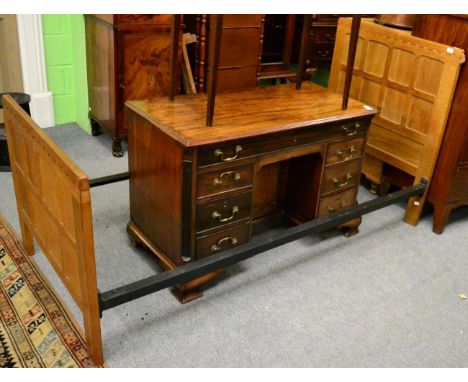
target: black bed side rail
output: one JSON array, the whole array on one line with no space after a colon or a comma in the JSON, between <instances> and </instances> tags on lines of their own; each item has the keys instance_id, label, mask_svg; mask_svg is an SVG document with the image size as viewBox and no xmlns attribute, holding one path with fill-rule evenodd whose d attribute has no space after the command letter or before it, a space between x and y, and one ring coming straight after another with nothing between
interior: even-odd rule
<instances>
[{"instance_id":1,"label":"black bed side rail","mask_svg":"<svg viewBox=\"0 0 468 382\"><path fill-rule=\"evenodd\" d=\"M89 180L90 188L101 186L121 181L128 180L129 178L129 172L121 172L123 173L118 173L102 177L95 178Z\"/></svg>"},{"instance_id":2,"label":"black bed side rail","mask_svg":"<svg viewBox=\"0 0 468 382\"><path fill-rule=\"evenodd\" d=\"M411 197L424 195L428 181L422 178L421 183L407 188L340 211L330 216L320 218L292 227L281 230L275 230L254 236L250 242L179 267L175 269L163 272L128 284L102 293L98 293L101 315L103 311L178 284L183 284L205 274L234 264L247 259L257 254L282 245L308 235L321 232L340 225L366 214L370 213Z\"/></svg>"}]
</instances>

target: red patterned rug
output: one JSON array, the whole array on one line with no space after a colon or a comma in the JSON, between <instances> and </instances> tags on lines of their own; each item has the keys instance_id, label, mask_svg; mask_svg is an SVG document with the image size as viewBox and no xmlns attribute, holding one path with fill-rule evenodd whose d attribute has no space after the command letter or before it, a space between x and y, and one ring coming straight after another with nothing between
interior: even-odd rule
<instances>
[{"instance_id":1,"label":"red patterned rug","mask_svg":"<svg viewBox=\"0 0 468 382\"><path fill-rule=\"evenodd\" d=\"M45 279L25 253L14 232L4 218L0 214L0 367L6 368L35 367L95 367L87 352L85 343L80 333L76 328L68 313Z\"/></svg>"}]
</instances>

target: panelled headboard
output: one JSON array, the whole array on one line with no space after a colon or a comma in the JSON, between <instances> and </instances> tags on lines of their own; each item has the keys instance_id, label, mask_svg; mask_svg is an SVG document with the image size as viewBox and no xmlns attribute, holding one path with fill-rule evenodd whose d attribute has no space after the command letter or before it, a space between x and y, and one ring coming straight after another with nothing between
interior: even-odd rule
<instances>
[{"instance_id":1,"label":"panelled headboard","mask_svg":"<svg viewBox=\"0 0 468 382\"><path fill-rule=\"evenodd\" d=\"M85 335L89 353L96 365L103 365L103 360L95 260L91 204L88 177L45 133L11 97L5 96L3 100L6 131L23 244L26 251L30 256L34 254L33 238L43 251L82 312L85 330Z\"/></svg>"}]
</instances>

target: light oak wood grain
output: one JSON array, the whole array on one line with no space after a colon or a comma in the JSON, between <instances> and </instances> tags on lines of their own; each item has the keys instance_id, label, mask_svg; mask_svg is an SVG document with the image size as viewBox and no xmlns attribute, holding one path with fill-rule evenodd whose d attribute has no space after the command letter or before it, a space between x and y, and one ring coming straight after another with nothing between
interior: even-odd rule
<instances>
[{"instance_id":1,"label":"light oak wood grain","mask_svg":"<svg viewBox=\"0 0 468 382\"><path fill-rule=\"evenodd\" d=\"M410 32L383 26L366 19L362 23L351 91L351 97L358 99L378 109L381 113L374 118L369 131L364 167L364 174L372 181L379 183L384 162L413 176L415 184L425 178L430 182L444 131L461 63L465 61L464 50L411 36ZM339 93L342 91L346 67L347 49L351 24L351 19L343 18L339 22L329 85L330 89ZM426 195L410 199L404 220L414 226L418 223Z\"/></svg>"},{"instance_id":2,"label":"light oak wood grain","mask_svg":"<svg viewBox=\"0 0 468 382\"><path fill-rule=\"evenodd\" d=\"M26 251L30 256L34 254L33 238L43 251L82 312L85 329L85 334L88 351L96 365L103 365L103 359L95 260L91 204L88 177L42 130L11 97L5 96L3 100L8 143L23 244Z\"/></svg>"}]
</instances>

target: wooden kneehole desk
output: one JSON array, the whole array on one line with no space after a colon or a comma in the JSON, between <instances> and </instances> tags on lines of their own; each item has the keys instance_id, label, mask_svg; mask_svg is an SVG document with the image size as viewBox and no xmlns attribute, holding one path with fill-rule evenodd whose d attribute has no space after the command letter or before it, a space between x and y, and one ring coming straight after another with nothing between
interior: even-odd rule
<instances>
[{"instance_id":1,"label":"wooden kneehole desk","mask_svg":"<svg viewBox=\"0 0 468 382\"><path fill-rule=\"evenodd\" d=\"M206 95L177 96L173 102L164 98L127 102L129 135L130 211L129 233L136 244L144 244L158 257L165 269L171 269L247 242L252 236L276 226L298 224L328 215L355 204L361 171L362 155L370 122L377 110L351 99L346 110L341 109L342 97L316 85L304 82L301 90L296 90L292 84L222 93L216 97L216 114L213 127L205 127ZM175 292L182 303L200 296L199 287L220 274L220 270L178 287ZM348 234L357 233L361 218L344 224Z\"/></svg>"}]
</instances>

